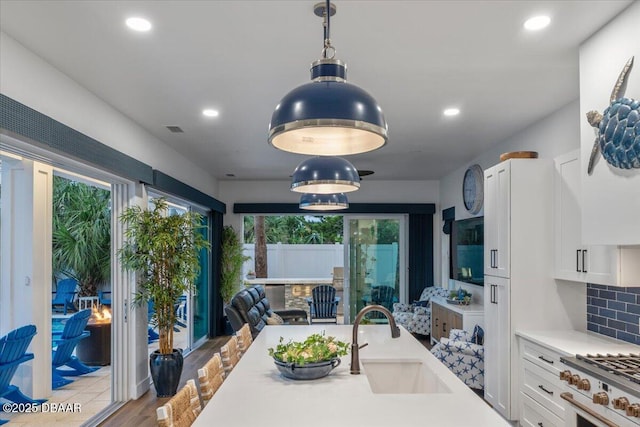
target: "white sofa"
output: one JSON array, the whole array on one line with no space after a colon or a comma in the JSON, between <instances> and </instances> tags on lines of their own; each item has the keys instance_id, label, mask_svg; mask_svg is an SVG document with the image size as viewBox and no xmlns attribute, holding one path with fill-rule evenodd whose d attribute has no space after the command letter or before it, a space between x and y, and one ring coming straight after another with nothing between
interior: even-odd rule
<instances>
[{"instance_id":1,"label":"white sofa","mask_svg":"<svg viewBox=\"0 0 640 427\"><path fill-rule=\"evenodd\" d=\"M429 302L432 297L448 297L449 291L443 288L434 286L432 287L426 287L422 292L420 296L419 301L413 304L397 303L393 303L393 316L396 322L406 328L409 332L424 335L430 335L431 331L431 310Z\"/></svg>"}]
</instances>

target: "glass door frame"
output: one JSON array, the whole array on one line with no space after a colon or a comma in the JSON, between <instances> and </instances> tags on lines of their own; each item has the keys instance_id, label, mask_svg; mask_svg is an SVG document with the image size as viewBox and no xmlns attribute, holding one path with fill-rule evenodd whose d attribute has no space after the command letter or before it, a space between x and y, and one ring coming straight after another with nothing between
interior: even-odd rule
<instances>
[{"instance_id":1,"label":"glass door frame","mask_svg":"<svg viewBox=\"0 0 640 427\"><path fill-rule=\"evenodd\" d=\"M344 315L344 324L351 324L351 283L350 246L351 240L350 236L349 223L350 220L399 220L399 257L398 261L399 281L399 290L398 301L405 301L408 293L408 214L370 214L366 215L358 214L343 214L343 234L344 256L344 295L343 299Z\"/></svg>"}]
</instances>

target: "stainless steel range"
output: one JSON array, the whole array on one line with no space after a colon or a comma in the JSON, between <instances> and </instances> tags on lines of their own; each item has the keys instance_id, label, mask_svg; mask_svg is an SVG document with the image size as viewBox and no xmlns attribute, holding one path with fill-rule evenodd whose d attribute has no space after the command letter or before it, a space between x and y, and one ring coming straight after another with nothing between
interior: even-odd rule
<instances>
[{"instance_id":1,"label":"stainless steel range","mask_svg":"<svg viewBox=\"0 0 640 427\"><path fill-rule=\"evenodd\" d=\"M562 372L559 377L567 382L566 391L560 395L566 401L565 405L567 426L572 427L587 427L598 426L615 427L640 426L640 354L596 355L588 355L584 356L564 357L560 359L571 369Z\"/></svg>"}]
</instances>

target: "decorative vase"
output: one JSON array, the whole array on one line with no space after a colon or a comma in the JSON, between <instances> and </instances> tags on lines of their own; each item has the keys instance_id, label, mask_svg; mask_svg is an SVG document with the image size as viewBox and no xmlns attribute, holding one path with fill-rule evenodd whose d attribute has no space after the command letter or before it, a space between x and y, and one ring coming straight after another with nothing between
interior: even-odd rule
<instances>
[{"instance_id":1,"label":"decorative vase","mask_svg":"<svg viewBox=\"0 0 640 427\"><path fill-rule=\"evenodd\" d=\"M321 378L326 376L335 368L341 364L341 358L334 358L329 360L311 363L307 363L303 365L299 365L294 363L290 363L284 362L274 359L275 364L280 372L284 377L296 380L311 380Z\"/></svg>"},{"instance_id":2,"label":"decorative vase","mask_svg":"<svg viewBox=\"0 0 640 427\"><path fill-rule=\"evenodd\" d=\"M161 354L158 349L150 355L150 369L155 389L157 393L157 397L170 397L176 394L182 372L184 360L182 353L182 349L173 349L172 354Z\"/></svg>"},{"instance_id":3,"label":"decorative vase","mask_svg":"<svg viewBox=\"0 0 640 427\"><path fill-rule=\"evenodd\" d=\"M256 275L254 274L247 274L246 277L246 279L251 280L255 279L256 277Z\"/></svg>"}]
</instances>

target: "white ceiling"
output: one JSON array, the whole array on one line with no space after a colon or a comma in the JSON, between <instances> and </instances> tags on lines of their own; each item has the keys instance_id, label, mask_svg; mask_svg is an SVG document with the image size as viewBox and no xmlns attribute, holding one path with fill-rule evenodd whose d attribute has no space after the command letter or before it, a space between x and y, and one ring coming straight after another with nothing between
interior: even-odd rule
<instances>
[{"instance_id":1,"label":"white ceiling","mask_svg":"<svg viewBox=\"0 0 640 427\"><path fill-rule=\"evenodd\" d=\"M314 1L26 1L0 0L0 29L221 180L231 173L238 179L286 179L304 156L278 151L267 144L267 130L273 109L284 93L309 80L309 64L320 57L322 45L322 20L313 14ZM347 157L359 169L376 170L371 179L438 179L495 145L578 97L578 45L625 8L632 1L358 1L334 0L338 11L331 21L331 36L339 58L348 64L348 80L372 93L382 107L388 120L390 137L387 146L375 152ZM552 17L551 27L539 33L526 33L521 26L526 18L542 12ZM154 28L148 33L133 33L125 27L124 20L133 14L151 19ZM454 119L442 117L443 108L453 105L461 107L462 113ZM209 120L200 114L205 106L220 109L220 117ZM168 124L182 127L185 134L172 134L165 128Z\"/></svg>"}]
</instances>

